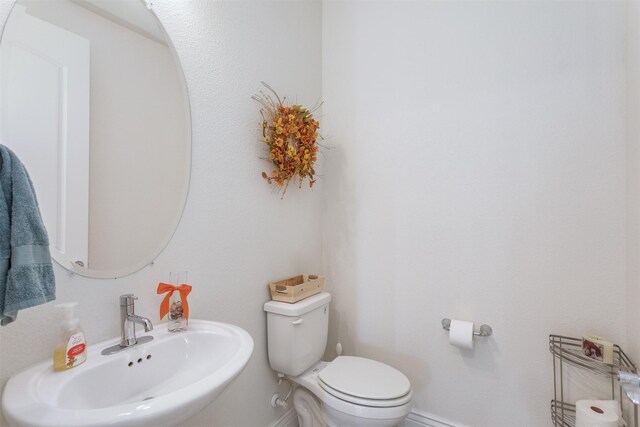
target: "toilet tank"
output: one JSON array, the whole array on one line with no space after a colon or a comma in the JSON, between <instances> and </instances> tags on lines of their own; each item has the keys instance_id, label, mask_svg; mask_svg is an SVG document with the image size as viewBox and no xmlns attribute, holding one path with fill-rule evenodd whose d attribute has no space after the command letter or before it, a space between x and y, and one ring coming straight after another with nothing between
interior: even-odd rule
<instances>
[{"instance_id":1,"label":"toilet tank","mask_svg":"<svg viewBox=\"0 0 640 427\"><path fill-rule=\"evenodd\" d=\"M331 297L330 293L323 292L293 304L283 302L271 301L265 303L264 308L267 314L268 355L271 367L276 372L293 376L298 376L321 359L327 344L329 310L328 308Z\"/></svg>"}]
</instances>

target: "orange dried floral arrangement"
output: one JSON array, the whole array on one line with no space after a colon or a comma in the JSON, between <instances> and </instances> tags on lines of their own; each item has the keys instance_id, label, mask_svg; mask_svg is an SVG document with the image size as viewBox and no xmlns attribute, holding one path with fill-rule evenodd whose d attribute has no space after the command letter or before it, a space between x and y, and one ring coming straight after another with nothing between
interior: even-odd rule
<instances>
[{"instance_id":1,"label":"orange dried floral arrangement","mask_svg":"<svg viewBox=\"0 0 640 427\"><path fill-rule=\"evenodd\" d=\"M319 147L317 141L320 137L318 133L319 123L313 116L313 112L320 107L320 103L310 110L300 105L288 105L286 97L281 99L275 91L266 83L262 82L269 93L262 91L257 95L251 97L261 104L262 128L263 141L268 147L269 158L276 167L270 173L262 172L262 176L269 184L276 183L281 190L283 198L289 183L297 177L301 188L304 179L308 178L311 189L316 181L314 168Z\"/></svg>"}]
</instances>

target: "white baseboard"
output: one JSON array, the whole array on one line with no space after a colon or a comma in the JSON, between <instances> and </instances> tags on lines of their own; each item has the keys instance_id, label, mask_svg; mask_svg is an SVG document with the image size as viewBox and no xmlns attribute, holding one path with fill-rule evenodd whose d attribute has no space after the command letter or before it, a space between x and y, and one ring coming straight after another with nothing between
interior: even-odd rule
<instances>
[{"instance_id":1,"label":"white baseboard","mask_svg":"<svg viewBox=\"0 0 640 427\"><path fill-rule=\"evenodd\" d=\"M284 413L281 417L269 425L269 427L298 427L298 421L297 414L294 408L292 406L288 411Z\"/></svg>"},{"instance_id":2,"label":"white baseboard","mask_svg":"<svg viewBox=\"0 0 640 427\"><path fill-rule=\"evenodd\" d=\"M462 424L449 420L443 418L432 414L412 409L408 416L404 419L404 427L469 427Z\"/></svg>"},{"instance_id":3,"label":"white baseboard","mask_svg":"<svg viewBox=\"0 0 640 427\"><path fill-rule=\"evenodd\" d=\"M448 420L432 414L412 409L408 416L404 419L404 427L468 427L468 426ZM280 417L280 418L269 425L269 427L298 427L298 418L294 408L291 408Z\"/></svg>"}]
</instances>

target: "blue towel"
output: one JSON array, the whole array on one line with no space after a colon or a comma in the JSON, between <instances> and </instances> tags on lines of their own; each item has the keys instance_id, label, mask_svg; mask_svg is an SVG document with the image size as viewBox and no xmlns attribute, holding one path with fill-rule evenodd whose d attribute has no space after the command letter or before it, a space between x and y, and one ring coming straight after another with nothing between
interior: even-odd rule
<instances>
[{"instance_id":1,"label":"blue towel","mask_svg":"<svg viewBox=\"0 0 640 427\"><path fill-rule=\"evenodd\" d=\"M40 214L34 189L26 169L14 153L5 146L0 143L0 324L4 326L16 319L17 311L55 300L55 278L49 252L49 240Z\"/></svg>"}]
</instances>

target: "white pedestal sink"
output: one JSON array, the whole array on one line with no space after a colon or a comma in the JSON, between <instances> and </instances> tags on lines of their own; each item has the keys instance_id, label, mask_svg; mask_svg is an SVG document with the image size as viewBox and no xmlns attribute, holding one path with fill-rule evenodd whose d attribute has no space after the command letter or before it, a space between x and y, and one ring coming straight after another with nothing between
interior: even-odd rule
<instances>
[{"instance_id":1,"label":"white pedestal sink","mask_svg":"<svg viewBox=\"0 0 640 427\"><path fill-rule=\"evenodd\" d=\"M177 426L210 404L245 367L253 351L253 340L245 330L229 324L190 319L188 332L168 333L166 324L159 325L148 334L154 337L152 341L106 356L99 354L103 349L117 343L119 338L90 346L87 361L78 367L62 372L53 372L51 361L43 362L13 376L6 385L2 400L3 413L12 427L80 427L120 426L143 427Z\"/></svg>"}]
</instances>

